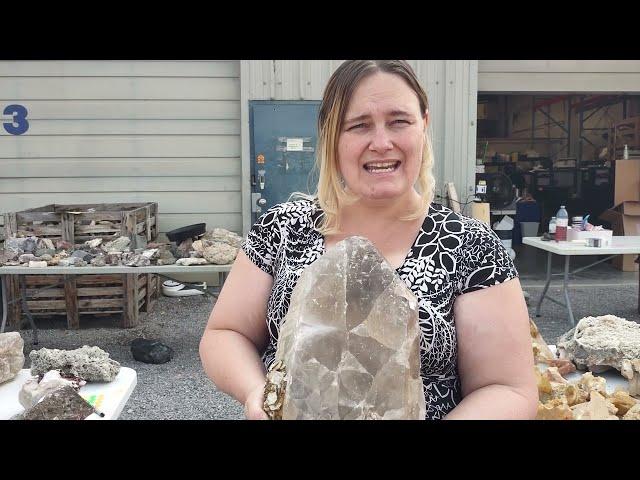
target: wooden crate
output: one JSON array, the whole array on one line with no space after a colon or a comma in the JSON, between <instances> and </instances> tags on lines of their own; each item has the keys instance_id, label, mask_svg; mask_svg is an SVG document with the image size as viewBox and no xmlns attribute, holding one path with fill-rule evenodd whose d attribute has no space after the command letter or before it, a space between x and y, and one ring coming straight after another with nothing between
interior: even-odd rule
<instances>
[{"instance_id":1,"label":"wooden crate","mask_svg":"<svg viewBox=\"0 0 640 480\"><path fill-rule=\"evenodd\" d=\"M8 323L16 328L20 326L21 318L25 316L20 303L12 300L20 298L20 282L25 281L27 306L34 317L42 316L67 315L67 328L74 329L79 328L79 315L121 315L121 326L125 328L136 327L139 323L138 312L149 312L154 306L159 294L159 277L154 274L90 274L86 275L7 275L7 296L10 303L8 311ZM56 285L52 288L42 289Z\"/></svg>"},{"instance_id":2,"label":"wooden crate","mask_svg":"<svg viewBox=\"0 0 640 480\"><path fill-rule=\"evenodd\" d=\"M48 238L54 241L60 239L75 244L101 237L105 243L120 236L128 236L131 240L131 248L137 248L137 237L141 236L148 242L154 241L158 234L158 203L119 203L117 204L84 204L64 205L52 204L22 211L4 214L5 237L18 236L36 236L42 238Z\"/></svg>"}]
</instances>

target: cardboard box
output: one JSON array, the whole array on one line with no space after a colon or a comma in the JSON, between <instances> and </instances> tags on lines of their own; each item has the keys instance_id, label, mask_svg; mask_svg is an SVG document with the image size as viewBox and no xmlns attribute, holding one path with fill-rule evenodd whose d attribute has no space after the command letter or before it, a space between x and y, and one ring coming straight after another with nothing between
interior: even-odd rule
<instances>
[{"instance_id":1,"label":"cardboard box","mask_svg":"<svg viewBox=\"0 0 640 480\"><path fill-rule=\"evenodd\" d=\"M619 205L627 201L640 201L640 160L616 160L615 165L615 176L614 205Z\"/></svg>"},{"instance_id":2,"label":"cardboard box","mask_svg":"<svg viewBox=\"0 0 640 480\"><path fill-rule=\"evenodd\" d=\"M602 220L610 223L615 236L640 236L640 201L625 201L602 213L599 217ZM639 264L634 262L638 255L631 254L629 255L617 255L612 261L613 266L623 271L638 271Z\"/></svg>"}]
</instances>

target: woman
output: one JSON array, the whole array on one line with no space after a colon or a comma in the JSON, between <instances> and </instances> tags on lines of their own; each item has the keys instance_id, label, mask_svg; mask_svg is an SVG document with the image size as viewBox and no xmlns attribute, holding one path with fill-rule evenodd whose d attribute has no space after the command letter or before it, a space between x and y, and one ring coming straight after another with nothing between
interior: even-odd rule
<instances>
[{"instance_id":1,"label":"woman","mask_svg":"<svg viewBox=\"0 0 640 480\"><path fill-rule=\"evenodd\" d=\"M205 371L218 387L244 404L247 419L267 418L261 407L266 368L274 360L280 323L287 311L291 292L302 270L342 239L356 234L370 239L418 298L421 336L421 371L429 419L535 418L537 394L529 332L528 314L515 267L496 235L482 222L459 215L432 201L435 182L432 173L433 158L427 131L429 118L428 101L410 66L404 61L346 61L332 75L325 90L319 116L318 162L320 171L317 198L288 202L270 208L253 226L237 258L212 313L199 348Z\"/></svg>"}]
</instances>

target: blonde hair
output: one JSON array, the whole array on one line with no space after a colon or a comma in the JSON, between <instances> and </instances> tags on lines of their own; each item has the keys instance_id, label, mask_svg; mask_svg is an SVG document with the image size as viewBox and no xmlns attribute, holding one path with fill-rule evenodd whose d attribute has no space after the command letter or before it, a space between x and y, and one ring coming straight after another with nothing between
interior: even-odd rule
<instances>
[{"instance_id":1,"label":"blonde hair","mask_svg":"<svg viewBox=\"0 0 640 480\"><path fill-rule=\"evenodd\" d=\"M345 114L353 93L361 80L377 72L382 72L398 75L411 87L418 97L422 114L428 111L428 101L426 93L420 85L412 68L405 60L350 60L340 65L330 78L324 92L318 119L318 142L316 158L316 167L319 172L317 190L314 196L323 212L316 227L323 235L339 233L338 211L341 206L348 205L358 200L356 196L347 192L342 184L338 164L338 142ZM421 201L419 207L405 216L400 220L413 220L423 215L434 198L435 179L432 172L434 161L432 147L428 133L425 133L425 142L421 166L416 184L421 197Z\"/></svg>"}]
</instances>

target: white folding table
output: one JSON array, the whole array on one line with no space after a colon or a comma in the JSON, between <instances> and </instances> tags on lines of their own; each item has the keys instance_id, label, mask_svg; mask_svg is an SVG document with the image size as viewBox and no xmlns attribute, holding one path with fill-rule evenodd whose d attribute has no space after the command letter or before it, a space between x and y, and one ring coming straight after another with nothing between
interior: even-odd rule
<instances>
[{"instance_id":1,"label":"white folding table","mask_svg":"<svg viewBox=\"0 0 640 480\"><path fill-rule=\"evenodd\" d=\"M101 417L95 413L88 416L85 420L109 420L118 418L135 387L137 383L137 372L129 367L121 367L115 379L110 382L91 382L81 387L78 394L105 416ZM0 420L8 419L25 411L19 400L19 393L23 385L31 376L30 369L22 369L16 377L0 385Z\"/></svg>"},{"instance_id":2,"label":"white folding table","mask_svg":"<svg viewBox=\"0 0 640 480\"><path fill-rule=\"evenodd\" d=\"M608 260L617 254L640 254L640 236L613 236L611 246L601 247L588 247L582 243L565 241L545 241L538 237L523 237L523 243L548 252L547 262L546 283L544 289L536 307L536 317L540 317L540 310L542 303L545 298L567 309L570 322L575 326L575 321L568 292L569 282L569 276ZM575 255L607 255L607 257L572 272L569 271L570 258ZM566 304L548 296L547 291L553 275L563 275L563 292ZM564 273L552 274L552 254L560 255L565 257Z\"/></svg>"},{"instance_id":3,"label":"white folding table","mask_svg":"<svg viewBox=\"0 0 640 480\"><path fill-rule=\"evenodd\" d=\"M3 309L0 333L4 332L8 309L6 287L4 277L8 275L76 275L107 274L156 274L169 279L168 274L203 273L218 273L220 287L222 286L232 265L215 265L209 264L204 265L183 266L179 265L154 265L143 267L119 266L105 266L101 267L89 266L81 267L67 266L63 267L55 266L36 268L17 266L0 266L0 283L2 290L2 305ZM31 324L34 334L34 344L38 344L35 323L27 307L24 292L22 293L23 308Z\"/></svg>"}]
</instances>

